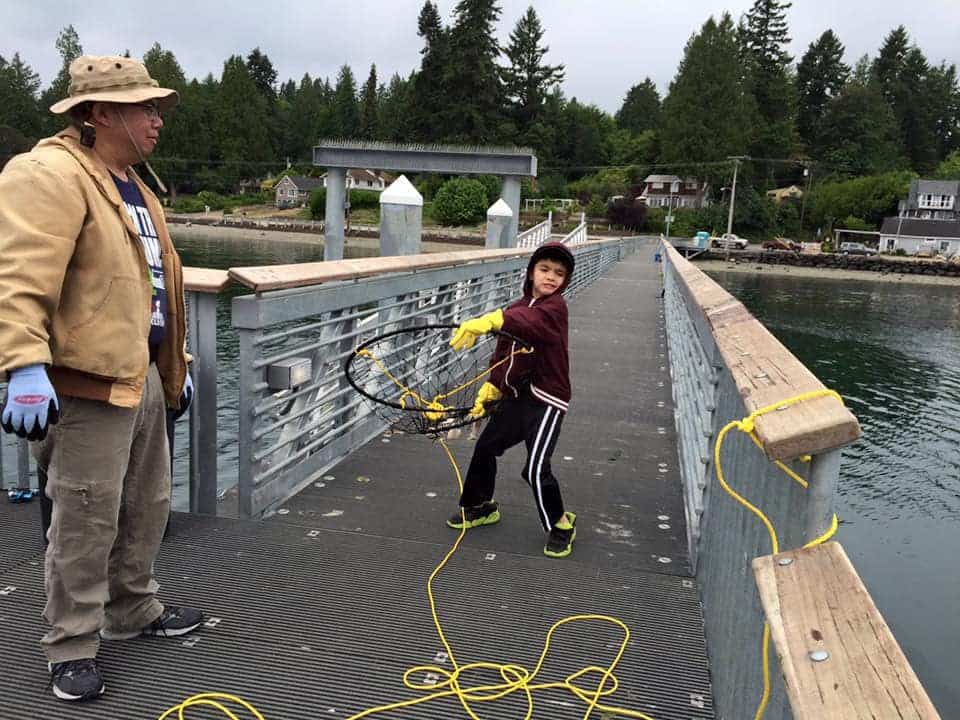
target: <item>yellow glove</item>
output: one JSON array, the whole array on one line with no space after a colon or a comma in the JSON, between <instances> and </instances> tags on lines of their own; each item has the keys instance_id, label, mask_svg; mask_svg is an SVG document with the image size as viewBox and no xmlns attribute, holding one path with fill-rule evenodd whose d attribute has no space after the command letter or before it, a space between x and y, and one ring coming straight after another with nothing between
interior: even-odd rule
<instances>
[{"instance_id":1,"label":"yellow glove","mask_svg":"<svg viewBox=\"0 0 960 720\"><path fill-rule=\"evenodd\" d=\"M502 393L491 383L485 382L480 388L477 394L475 403L468 416L477 419L482 418L486 413L486 405L499 401L502 397Z\"/></svg>"},{"instance_id":2,"label":"yellow glove","mask_svg":"<svg viewBox=\"0 0 960 720\"><path fill-rule=\"evenodd\" d=\"M450 342L451 347L457 351L473 347L477 336L501 329L504 321L502 310L498 309L482 316L464 321L455 332Z\"/></svg>"}]
</instances>

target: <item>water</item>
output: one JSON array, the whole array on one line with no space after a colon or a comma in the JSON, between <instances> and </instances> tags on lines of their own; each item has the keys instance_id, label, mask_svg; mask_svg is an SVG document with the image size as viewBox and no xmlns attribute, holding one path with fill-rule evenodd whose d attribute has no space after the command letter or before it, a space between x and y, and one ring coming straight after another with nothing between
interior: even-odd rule
<instances>
[{"instance_id":1,"label":"water","mask_svg":"<svg viewBox=\"0 0 960 720\"><path fill-rule=\"evenodd\" d=\"M323 243L267 240L241 240L218 235L182 237L177 235L177 227L172 226L173 240L185 266L221 269L236 267L323 261ZM236 484L238 472L238 366L239 350L238 335L231 325L231 301L233 297L251 291L232 283L227 290L219 296L217 312L218 354L218 488L221 493ZM176 426L173 484L173 505L176 510L188 510L189 500L188 482L189 460L188 421L182 420ZM350 258L379 255L378 249L348 244L344 247L345 257Z\"/></svg>"},{"instance_id":2,"label":"water","mask_svg":"<svg viewBox=\"0 0 960 720\"><path fill-rule=\"evenodd\" d=\"M960 687L953 672L960 657L960 566L956 560L960 545L960 287L751 275L716 271L709 274L737 298L828 387L837 390L861 423L863 438L844 450L837 511L842 523L836 539L842 544L943 718L960 718Z\"/></svg>"}]
</instances>

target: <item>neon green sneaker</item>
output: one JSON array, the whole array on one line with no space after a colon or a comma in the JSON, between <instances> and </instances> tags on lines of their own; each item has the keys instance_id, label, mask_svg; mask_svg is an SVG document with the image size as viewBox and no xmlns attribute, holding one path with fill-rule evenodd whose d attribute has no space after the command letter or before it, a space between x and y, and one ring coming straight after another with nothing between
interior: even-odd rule
<instances>
[{"instance_id":1,"label":"neon green sneaker","mask_svg":"<svg viewBox=\"0 0 960 720\"><path fill-rule=\"evenodd\" d=\"M455 529L471 528L498 523L500 519L500 515L497 502L487 501L478 506L462 508L462 513L458 511L446 521L448 526Z\"/></svg>"},{"instance_id":2,"label":"neon green sneaker","mask_svg":"<svg viewBox=\"0 0 960 720\"><path fill-rule=\"evenodd\" d=\"M571 527L567 529L560 528L554 525L549 534L547 543L544 549L544 554L549 557L560 558L568 556L572 550L572 545L576 535L576 515L568 510L565 514L571 525Z\"/></svg>"}]
</instances>

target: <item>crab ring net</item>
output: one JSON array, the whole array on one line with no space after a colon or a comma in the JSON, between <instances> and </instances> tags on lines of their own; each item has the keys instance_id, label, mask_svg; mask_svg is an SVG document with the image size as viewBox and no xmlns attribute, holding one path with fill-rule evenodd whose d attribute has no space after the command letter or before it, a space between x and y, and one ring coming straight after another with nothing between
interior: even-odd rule
<instances>
[{"instance_id":1,"label":"crab ring net","mask_svg":"<svg viewBox=\"0 0 960 720\"><path fill-rule=\"evenodd\" d=\"M455 352L449 345L450 336L459 326L455 324L436 324L401 329L383 334L362 343L348 357L345 364L345 374L348 381L357 391L371 402L374 412L388 423L392 429L411 434L423 434L435 437L455 428L464 427L498 411L499 403L486 403L482 415L471 415L478 391L491 372L490 359L498 341L503 338L510 342L510 352L497 364L509 362L515 354L533 352L532 345L501 330L478 336L472 348Z\"/></svg>"}]
</instances>

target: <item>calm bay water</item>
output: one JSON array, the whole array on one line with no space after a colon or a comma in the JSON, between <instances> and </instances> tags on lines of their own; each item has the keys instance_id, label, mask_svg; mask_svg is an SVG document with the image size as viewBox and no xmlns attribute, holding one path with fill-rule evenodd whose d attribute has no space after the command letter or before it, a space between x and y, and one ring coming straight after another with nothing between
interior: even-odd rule
<instances>
[{"instance_id":1,"label":"calm bay water","mask_svg":"<svg viewBox=\"0 0 960 720\"><path fill-rule=\"evenodd\" d=\"M960 563L956 559L960 550L960 287L748 275L718 271L710 274L741 301L827 386L839 391L862 425L864 437L844 452L837 512L843 520L838 536L944 719L960 717L960 688L952 671L960 657ZM186 265L216 268L323 260L321 244L186 238L174 238ZM237 473L237 338L230 326L230 294L222 296L218 310L220 487L234 485ZM175 505L186 507L187 423L180 422L177 429ZM347 255L374 254L347 246Z\"/></svg>"},{"instance_id":2,"label":"calm bay water","mask_svg":"<svg viewBox=\"0 0 960 720\"><path fill-rule=\"evenodd\" d=\"M960 659L960 439L960 287L769 276L713 271L709 274L737 298L827 386L839 392L862 425L863 438L843 452L837 512L843 522L837 535L943 718L960 718L960 689L955 670Z\"/></svg>"}]
</instances>

